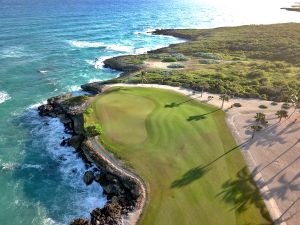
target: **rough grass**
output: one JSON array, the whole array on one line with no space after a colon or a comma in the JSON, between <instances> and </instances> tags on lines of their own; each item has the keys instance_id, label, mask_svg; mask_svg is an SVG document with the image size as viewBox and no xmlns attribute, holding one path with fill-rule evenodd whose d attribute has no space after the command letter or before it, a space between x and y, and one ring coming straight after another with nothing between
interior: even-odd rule
<instances>
[{"instance_id":1,"label":"rough grass","mask_svg":"<svg viewBox=\"0 0 300 225\"><path fill-rule=\"evenodd\" d=\"M268 213L257 189L246 167L241 154L225 123L224 112L214 107L201 104L187 97L174 92L159 89L145 88L114 88L96 98L92 106L92 114L85 114L86 123L98 122L102 125L103 133L100 141L111 151L120 157L136 171L146 182L149 186L150 194L150 201L141 223L145 225L197 225L201 224L210 225L242 225L249 224L254 225L271 224Z\"/></svg>"}]
</instances>

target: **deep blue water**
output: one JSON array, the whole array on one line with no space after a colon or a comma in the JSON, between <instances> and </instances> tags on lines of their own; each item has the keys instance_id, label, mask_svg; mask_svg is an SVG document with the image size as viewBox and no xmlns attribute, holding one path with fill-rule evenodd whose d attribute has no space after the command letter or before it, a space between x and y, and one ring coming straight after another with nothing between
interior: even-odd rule
<instances>
[{"instance_id":1,"label":"deep blue water","mask_svg":"<svg viewBox=\"0 0 300 225\"><path fill-rule=\"evenodd\" d=\"M295 22L300 21L300 13L281 11L279 7L291 5L293 1L285 0L272 1L272 5L267 4L261 5L261 1L233 1L205 0L68 0L0 0L0 210L0 225L59 224L67 224L73 217L88 216L92 208L104 206L106 199L102 194L101 186L94 184L86 188L81 178L85 170L84 164L73 153L73 148L60 147L61 137L68 137L61 123L55 119L40 118L36 111L36 106L50 97L69 91L78 91L81 84L96 80L103 80L118 76L117 72L102 68L102 59L121 54L135 54L181 41L175 38L150 35L146 32L158 28L201 28L256 23Z\"/></svg>"}]
</instances>

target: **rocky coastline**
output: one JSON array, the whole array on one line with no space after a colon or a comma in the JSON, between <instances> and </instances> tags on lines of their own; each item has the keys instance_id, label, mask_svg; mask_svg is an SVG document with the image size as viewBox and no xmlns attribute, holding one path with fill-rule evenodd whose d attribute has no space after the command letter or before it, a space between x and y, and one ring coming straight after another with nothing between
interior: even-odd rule
<instances>
[{"instance_id":1,"label":"rocky coastline","mask_svg":"<svg viewBox=\"0 0 300 225\"><path fill-rule=\"evenodd\" d=\"M60 119L65 126L66 131L73 136L69 139L64 139L60 145L68 145L74 147L76 154L83 159L86 164L87 170L82 178L87 186L96 181L103 189L104 193L107 197L107 202L103 208L97 208L90 212L91 218L76 218L69 225L101 225L136 224L141 216L146 203L146 186L142 179L123 165L119 160L115 159L113 155L109 153L97 142L95 138L90 138L85 135L84 124L84 118L83 113L89 106L88 96L78 96L74 97L70 92L64 95L53 97L48 99L46 104L40 106L38 109L40 116L46 116ZM100 93L102 87L95 85L83 86L83 89L88 91L93 94ZM97 168L91 166L95 165ZM129 217L134 217L133 219Z\"/></svg>"}]
</instances>

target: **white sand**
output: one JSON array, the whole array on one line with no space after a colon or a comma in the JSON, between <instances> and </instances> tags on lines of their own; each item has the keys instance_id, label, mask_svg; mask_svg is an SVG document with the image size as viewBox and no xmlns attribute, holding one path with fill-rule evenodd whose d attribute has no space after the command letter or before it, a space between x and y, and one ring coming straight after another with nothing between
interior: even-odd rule
<instances>
[{"instance_id":1,"label":"white sand","mask_svg":"<svg viewBox=\"0 0 300 225\"><path fill-rule=\"evenodd\" d=\"M300 114L299 109L288 119L283 119L279 124L275 114L281 107L281 103L276 106L272 106L270 101L265 101L257 99L248 99L234 98L224 104L224 108L227 115L226 120L238 144L243 143L248 140L249 142L242 147L242 152L250 170L255 173L254 178L261 192L271 216L276 224L285 225L299 225L300 221L300 140ZM183 88L152 84L140 84L136 85L130 84L114 84L108 86L132 86L162 88L176 91L191 97L196 98L203 102L207 101L208 96L214 96L213 100L208 102L220 108L222 103L218 95L206 93L201 97L200 93L193 93L193 91ZM269 126L255 135L254 139L251 139L252 133L249 126L254 122L253 118L257 112L262 112L266 114L269 122ZM232 104L237 102L241 103L243 107L229 109ZM269 109L259 109L258 105L267 105ZM290 108L290 114L294 110Z\"/></svg>"}]
</instances>

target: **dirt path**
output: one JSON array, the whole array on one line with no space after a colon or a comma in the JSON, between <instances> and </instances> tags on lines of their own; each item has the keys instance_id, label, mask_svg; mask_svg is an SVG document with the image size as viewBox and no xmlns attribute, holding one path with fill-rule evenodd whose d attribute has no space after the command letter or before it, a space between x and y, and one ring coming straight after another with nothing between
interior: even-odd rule
<instances>
[{"instance_id":1,"label":"dirt path","mask_svg":"<svg viewBox=\"0 0 300 225\"><path fill-rule=\"evenodd\" d=\"M300 217L300 115L299 108L288 120L284 119L279 123L274 113L281 109L281 103L275 106L271 105L271 102L257 99L249 99L235 98L223 104L226 114L226 120L238 144L242 144L248 141L241 149L250 171L254 174L254 178L261 192L271 216L277 225L299 225ZM139 84L135 85L129 84L114 84L106 87L119 86L138 87L149 87L173 90L186 95L200 101L220 107L222 103L219 99L219 95L207 93L203 93L202 98L200 93L187 89L162 85L150 84ZM262 112L266 114L269 122L269 126L255 135L254 139L251 139L252 134L250 127L254 120L253 118L257 112ZM243 106L239 108L230 108L231 105L237 102ZM268 107L267 109L260 109L258 105L264 105ZM209 95L213 97L211 101L207 101ZM294 109L290 109L290 115Z\"/></svg>"}]
</instances>

